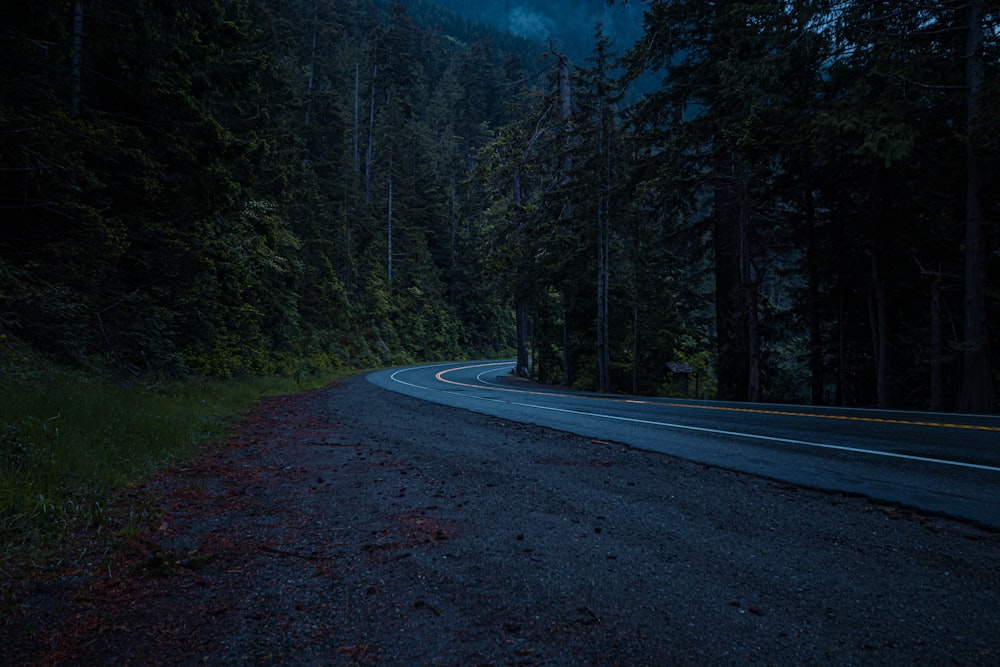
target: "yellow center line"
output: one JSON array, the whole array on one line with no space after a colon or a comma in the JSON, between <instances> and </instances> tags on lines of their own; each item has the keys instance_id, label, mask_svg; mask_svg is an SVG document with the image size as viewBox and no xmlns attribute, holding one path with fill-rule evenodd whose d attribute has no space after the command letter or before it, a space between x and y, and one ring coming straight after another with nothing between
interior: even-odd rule
<instances>
[{"instance_id":1,"label":"yellow center line","mask_svg":"<svg viewBox=\"0 0 1000 667\"><path fill-rule=\"evenodd\" d=\"M844 415L831 415L816 413L754 408L689 404L685 403L650 401L646 400L592 396L573 394L572 396L588 400L667 407L696 409L700 410L809 418L901 425L983 431L988 432L1000 432L1000 427L917 420L910 420ZM524 389L470 384L447 379L444 375L457 371L479 368L494 365L507 365L500 364L470 365L442 370L435 375L436 379L444 383L478 389L543 396L552 395L557 392L536 391Z\"/></svg>"},{"instance_id":2,"label":"yellow center line","mask_svg":"<svg viewBox=\"0 0 1000 667\"><path fill-rule=\"evenodd\" d=\"M1000 427L916 420L895 419L846 415L831 415L816 413L722 406L695 405L676 403L664 403L631 399L626 399L625 402L654 405L662 405L670 407L680 407L696 409L760 414L851 421L946 428L1000 432Z\"/></svg>"}]
</instances>

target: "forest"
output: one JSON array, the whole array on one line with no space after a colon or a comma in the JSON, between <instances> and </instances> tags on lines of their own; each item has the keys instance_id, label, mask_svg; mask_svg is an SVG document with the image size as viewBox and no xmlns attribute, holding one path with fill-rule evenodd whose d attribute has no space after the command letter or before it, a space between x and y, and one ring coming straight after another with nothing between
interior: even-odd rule
<instances>
[{"instance_id":1,"label":"forest","mask_svg":"<svg viewBox=\"0 0 1000 667\"><path fill-rule=\"evenodd\" d=\"M517 356L517 372L541 382L594 391L758 401L996 413L998 370L990 351L1000 349L1000 180L1000 4L995 0L647 1L635 42L622 45L599 20L588 26L589 48L582 58L559 41L487 27L428 0L48 0L10 5L0 23L0 341L7 352L23 344L69 366L99 366L126 377L216 377L292 373L475 357Z\"/></svg>"}]
</instances>

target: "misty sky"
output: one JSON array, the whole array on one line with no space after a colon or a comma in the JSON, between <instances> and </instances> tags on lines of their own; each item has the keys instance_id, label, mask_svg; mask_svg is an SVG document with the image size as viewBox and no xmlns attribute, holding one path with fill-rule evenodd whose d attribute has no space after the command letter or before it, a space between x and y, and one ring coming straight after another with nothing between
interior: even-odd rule
<instances>
[{"instance_id":1,"label":"misty sky","mask_svg":"<svg viewBox=\"0 0 1000 667\"><path fill-rule=\"evenodd\" d=\"M604 0L487 0L473 3L466 0L435 0L440 4L472 20L490 24L527 38L545 42L551 37L559 42L571 57L579 61L589 56L592 50L594 25L597 18L603 21L606 33L620 51L628 48L641 33L644 4L639 0L630 0L625 7L619 2L609 8Z\"/></svg>"}]
</instances>

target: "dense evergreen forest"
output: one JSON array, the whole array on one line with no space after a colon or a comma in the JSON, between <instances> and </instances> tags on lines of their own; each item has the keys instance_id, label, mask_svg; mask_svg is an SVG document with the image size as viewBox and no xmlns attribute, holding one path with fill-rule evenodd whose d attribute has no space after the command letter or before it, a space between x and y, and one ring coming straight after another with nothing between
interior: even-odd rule
<instances>
[{"instance_id":1,"label":"dense evergreen forest","mask_svg":"<svg viewBox=\"0 0 1000 667\"><path fill-rule=\"evenodd\" d=\"M98 363L127 374L214 375L318 371L330 368L517 353L520 373L582 389L754 400L995 412L1000 274L1000 173L1000 9L996 0L884 3L871 0L797 0L786 2L647 1L639 42L620 53L600 22L588 28L589 56L570 57L557 40L536 41L487 28L428 0L52 0L4 8L0 70L0 335L70 363ZM658 85L640 95L628 85L652 78Z\"/></svg>"}]
</instances>

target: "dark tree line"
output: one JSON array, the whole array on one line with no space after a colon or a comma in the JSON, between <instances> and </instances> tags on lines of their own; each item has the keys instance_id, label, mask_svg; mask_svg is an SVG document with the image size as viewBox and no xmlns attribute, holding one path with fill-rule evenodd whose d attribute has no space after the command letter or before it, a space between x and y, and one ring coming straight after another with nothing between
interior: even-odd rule
<instances>
[{"instance_id":1,"label":"dark tree line","mask_svg":"<svg viewBox=\"0 0 1000 667\"><path fill-rule=\"evenodd\" d=\"M788 3L654 2L646 18L646 36L628 57L630 69L666 67L662 87L637 107L635 127L645 133L666 129L668 145L693 161L700 190L710 198L716 286L719 395L737 399L771 398L766 355L790 335L807 336L812 401L989 411L995 408L988 321L998 315L996 293L986 300L987 256L996 264L998 199L981 186L997 178L998 7L996 2L880 3L863 0L802 0ZM768 300L768 283L784 273L790 308Z\"/></svg>"},{"instance_id":2,"label":"dark tree line","mask_svg":"<svg viewBox=\"0 0 1000 667\"><path fill-rule=\"evenodd\" d=\"M858 0L647 2L642 39L620 54L598 23L590 58L572 60L556 41L541 46L471 24L429 2L350 0L135 0L65 0L10 8L0 29L4 57L0 70L0 329L66 360L102 359L126 371L230 374L516 353L519 373L586 389L758 400L994 411L1000 304L997 176L1000 163L1000 11L995 0L887 3ZM658 83L636 92L635 80Z\"/></svg>"},{"instance_id":3,"label":"dark tree line","mask_svg":"<svg viewBox=\"0 0 1000 667\"><path fill-rule=\"evenodd\" d=\"M104 358L122 370L223 374L395 362L473 354L494 355L510 347L512 323L501 292L476 253L479 189L469 178L472 160L491 126L501 125L505 58L486 35L448 35L415 24L399 1L382 8L362 0L185 1L68 0L14 5L4 10L0 72L0 328L67 361Z\"/></svg>"},{"instance_id":4,"label":"dark tree line","mask_svg":"<svg viewBox=\"0 0 1000 667\"><path fill-rule=\"evenodd\" d=\"M491 148L494 202L487 216L512 259L504 264L532 311L536 372L541 378L592 389L691 393L690 383L679 383L675 370L693 370L702 388L719 398L990 411L996 408L990 348L996 348L1000 302L996 288L998 197L988 185L998 177L998 9L997 2L883 3L866 0L802 0L787 2L648 2L644 37L615 63L599 31L593 59L574 70L572 122L561 119L554 53L551 79ZM661 83L626 109L607 91L609 72L624 70L623 83L652 73ZM615 108L615 124L606 124L601 109Z\"/></svg>"}]
</instances>

